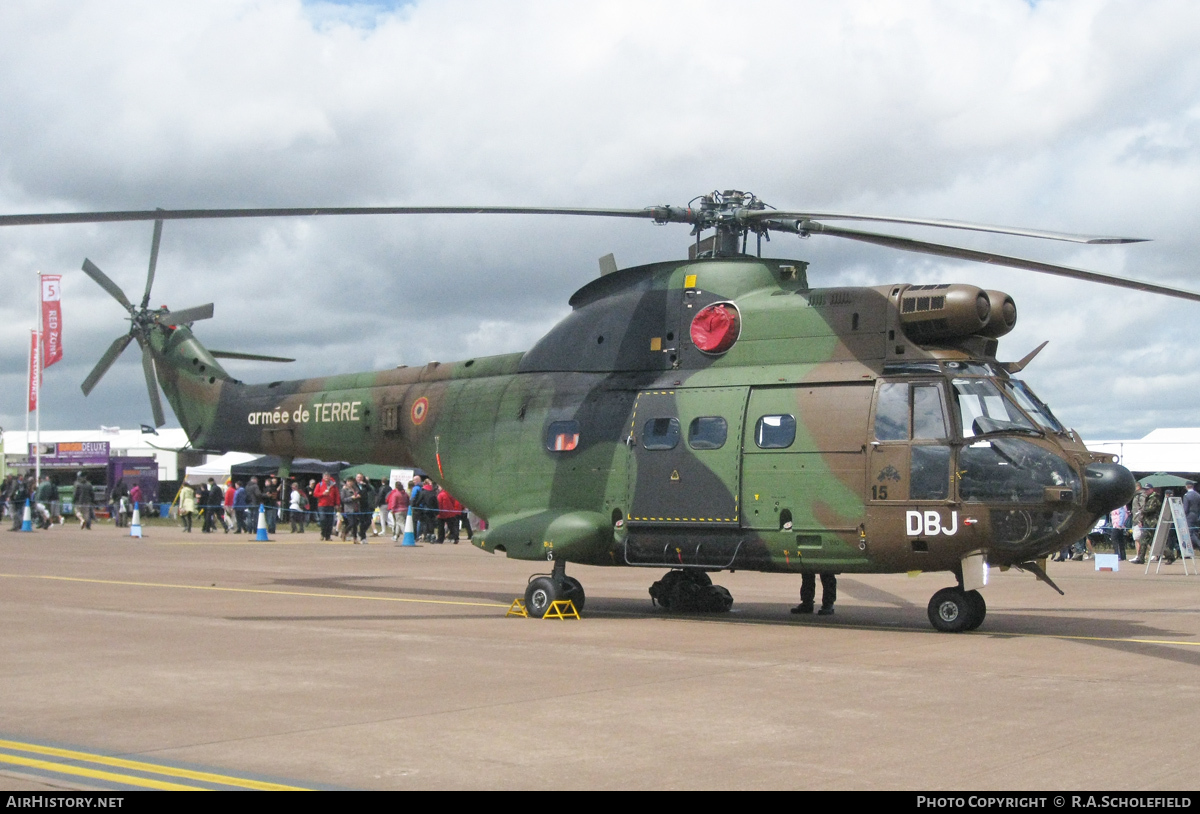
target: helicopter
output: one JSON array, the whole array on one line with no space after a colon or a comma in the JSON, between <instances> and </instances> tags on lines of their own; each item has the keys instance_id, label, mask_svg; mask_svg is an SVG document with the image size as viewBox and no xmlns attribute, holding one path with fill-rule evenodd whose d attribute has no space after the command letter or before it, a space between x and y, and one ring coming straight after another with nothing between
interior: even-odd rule
<instances>
[{"instance_id":1,"label":"helicopter","mask_svg":"<svg viewBox=\"0 0 1200 814\"><path fill-rule=\"evenodd\" d=\"M927 610L932 627L945 632L975 630L985 619L988 568L1019 568L1063 593L1044 571L1047 554L1084 535L1100 516L1130 500L1135 478L1111 456L1090 452L1018 375L1046 343L1015 363L998 361L998 342L1017 322L1017 304L1005 293L957 283L813 288L805 260L763 258L762 243L774 233L838 237L913 252L970 260L1199 301L1200 294L1053 264L840 226L830 222L882 222L1093 244L1139 243L1139 238L1093 236L928 219L773 209L751 193L728 189L696 197L686 206L609 209L508 207L380 207L154 210L0 216L0 225L154 221L145 292L138 306L90 259L82 270L126 309L131 328L111 344L81 386L87 395L131 342L138 344L156 427L165 423L160 388L195 449L385 463L419 466L489 522L473 542L486 552L549 563L550 572L531 575L524 594L528 614L540 618L559 599L585 605L584 586L565 571L567 563L668 570L650 589L654 602L675 610L728 611L733 599L710 575L734 569L797 574L947 572L955 583L934 593ZM688 257L617 270L611 255L600 260L601 274L573 294L570 313L526 352L321 378L246 384L229 375L218 359L290 360L205 348L191 326L214 315L213 303L175 311L148 307L164 221L218 218L364 215L510 214L631 218L692 226Z\"/></svg>"}]
</instances>

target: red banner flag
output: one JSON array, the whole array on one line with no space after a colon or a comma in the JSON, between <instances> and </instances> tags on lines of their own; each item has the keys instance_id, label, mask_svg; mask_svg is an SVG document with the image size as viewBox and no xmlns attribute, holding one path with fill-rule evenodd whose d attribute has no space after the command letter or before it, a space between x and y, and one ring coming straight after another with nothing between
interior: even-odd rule
<instances>
[{"instance_id":1,"label":"red banner flag","mask_svg":"<svg viewBox=\"0 0 1200 814\"><path fill-rule=\"evenodd\" d=\"M29 361L28 392L28 411L33 412L37 407L37 397L38 393L37 378L39 371L39 359L38 361L39 347L38 334L36 330L31 330L31 341Z\"/></svg>"},{"instance_id":2,"label":"red banner flag","mask_svg":"<svg viewBox=\"0 0 1200 814\"><path fill-rule=\"evenodd\" d=\"M62 359L61 330L62 319L61 304L61 275L41 275L42 295L43 368L48 367Z\"/></svg>"}]
</instances>

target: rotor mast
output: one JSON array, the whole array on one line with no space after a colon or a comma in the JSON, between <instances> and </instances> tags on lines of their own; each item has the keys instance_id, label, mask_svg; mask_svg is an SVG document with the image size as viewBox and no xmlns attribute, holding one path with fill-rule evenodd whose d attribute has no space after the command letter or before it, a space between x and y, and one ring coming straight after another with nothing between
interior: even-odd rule
<instances>
[{"instance_id":1,"label":"rotor mast","mask_svg":"<svg viewBox=\"0 0 1200 814\"><path fill-rule=\"evenodd\" d=\"M692 200L687 207L661 206L646 209L656 223L687 223L693 226L692 233L696 239L696 256L708 258L736 257L746 254L749 232L757 233L760 254L762 236L768 233L769 226L764 219L748 217L752 213L760 213L768 208L755 194L738 190L712 191ZM715 230L707 247L702 248L701 234L708 229Z\"/></svg>"}]
</instances>

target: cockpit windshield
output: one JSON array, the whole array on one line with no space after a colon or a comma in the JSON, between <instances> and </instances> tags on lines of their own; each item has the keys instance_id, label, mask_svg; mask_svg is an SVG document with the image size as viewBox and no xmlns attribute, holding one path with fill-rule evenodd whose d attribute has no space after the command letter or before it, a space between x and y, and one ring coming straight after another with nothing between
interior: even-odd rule
<instances>
[{"instance_id":1,"label":"cockpit windshield","mask_svg":"<svg viewBox=\"0 0 1200 814\"><path fill-rule=\"evenodd\" d=\"M991 380L980 378L954 378L952 381L962 423L962 436L968 438L998 432L1023 432L1041 435L1041 431L1017 409L1014 403L1005 397Z\"/></svg>"},{"instance_id":2,"label":"cockpit windshield","mask_svg":"<svg viewBox=\"0 0 1200 814\"><path fill-rule=\"evenodd\" d=\"M1054 417L1048 406L1041 402L1024 382L1014 379L1010 379L1000 382L1003 388L1029 416L1043 428L1049 431L1059 433L1065 433L1066 431L1062 424Z\"/></svg>"}]
</instances>

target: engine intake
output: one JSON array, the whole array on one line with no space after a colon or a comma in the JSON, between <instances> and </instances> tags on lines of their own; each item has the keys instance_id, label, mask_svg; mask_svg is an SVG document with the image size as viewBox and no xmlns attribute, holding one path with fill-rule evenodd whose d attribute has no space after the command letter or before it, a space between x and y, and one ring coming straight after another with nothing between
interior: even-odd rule
<instances>
[{"instance_id":1,"label":"engine intake","mask_svg":"<svg viewBox=\"0 0 1200 814\"><path fill-rule=\"evenodd\" d=\"M987 294L991 304L989 318L981 334L991 338L998 338L1007 334L1014 328L1017 320L1017 311L1015 303L1012 297L1003 292L995 290L987 290Z\"/></svg>"},{"instance_id":2,"label":"engine intake","mask_svg":"<svg viewBox=\"0 0 1200 814\"><path fill-rule=\"evenodd\" d=\"M918 343L940 340L964 339L971 336L1000 337L1012 330L1016 321L1016 305L1011 297L999 291L986 291L975 286L960 284L911 285L901 293L899 305L901 326L906 336Z\"/></svg>"}]
</instances>

